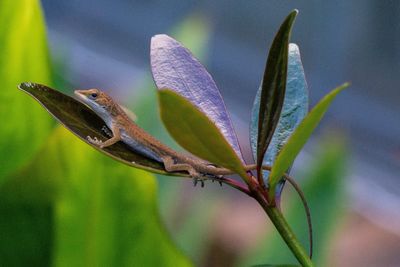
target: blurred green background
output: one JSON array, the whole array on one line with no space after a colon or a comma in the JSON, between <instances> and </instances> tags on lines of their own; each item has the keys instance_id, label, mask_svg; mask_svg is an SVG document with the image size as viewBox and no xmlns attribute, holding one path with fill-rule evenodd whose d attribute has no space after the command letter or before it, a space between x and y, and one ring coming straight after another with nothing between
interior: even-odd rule
<instances>
[{"instance_id":1,"label":"blurred green background","mask_svg":"<svg viewBox=\"0 0 400 267\"><path fill-rule=\"evenodd\" d=\"M148 67L149 56L145 52L150 41L147 35L166 32L184 44L205 64L220 59L224 66L213 65L214 70L234 68L237 76L246 76L246 67L213 54L210 48L217 36L229 36L228 23L217 23L221 8L217 5L206 5L203 9L189 8L191 0L182 7L171 2L149 1L148 6L139 1L123 1L113 4L100 1L94 5L77 2L25 0L12 1L0 0L0 116L2 120L0 128L0 266L245 266L267 263L287 263L295 260L256 203L237 191L208 182L205 188L193 187L191 180L172 177L158 176L120 164L92 149L56 123L54 119L30 97L16 88L20 82L29 81L43 83L70 94L74 88L95 87L103 88L137 113L139 125L171 146L179 149L167 134L158 117L156 92ZM375 266L379 263L395 264L400 262L396 253L400 248L400 241L393 236L391 230L371 218L383 216L379 213L365 213L362 208L367 204L354 196L354 179L350 180L353 167L349 168L349 142L342 128L348 128L339 116L325 124L297 161L292 173L301 184L311 208L315 232L315 260L317 266ZM289 221L305 246L308 246L305 216L297 195L287 186L283 194L283 209ZM277 21L256 23L261 30L268 23L270 33L261 35L255 29L247 28L242 40L251 39L252 34L264 47L254 64L263 66L267 49L265 38L272 38L275 29L290 9L284 4L284 8L274 6L282 16L271 16ZM226 2L226 17L234 16L236 22L257 12L266 4L250 4L241 10ZM237 102L228 100L241 140L245 139L248 121L240 119L244 109ZM233 86L231 90L228 82L222 90L229 100L233 97L246 99L256 92L257 87L242 93ZM233 42L241 49L224 51L230 57L250 51L244 42ZM142 54L137 59L123 53L128 49ZM307 5L303 4L305 11L301 12L297 25L302 25L302 19L307 16ZM337 85L344 80L333 80L333 75L323 86ZM146 32L133 37L126 31L132 23L133 31ZM127 12L136 15L131 17L114 12L124 7ZM319 68L310 61L305 66L305 70ZM217 33L216 25L226 29L225 35ZM146 59L146 67L138 67L141 57ZM97 34L103 31L111 34L100 39ZM44 5L48 22L46 26L41 4ZM251 159L246 141L241 145ZM274 13L274 9L264 9L265 15ZM46 28L50 29L51 41L47 40ZM302 52L302 38L297 38L299 45ZM97 40L78 44L80 40ZM164 10L158 14L152 7ZM321 68L329 73L331 66ZM127 41L117 37L120 32ZM246 105L250 111L252 99ZM113 46L114 53L110 53L109 46ZM350 75L339 79L352 79ZM174 18L164 24L166 18ZM252 83L259 84L256 77Z\"/></svg>"}]
</instances>

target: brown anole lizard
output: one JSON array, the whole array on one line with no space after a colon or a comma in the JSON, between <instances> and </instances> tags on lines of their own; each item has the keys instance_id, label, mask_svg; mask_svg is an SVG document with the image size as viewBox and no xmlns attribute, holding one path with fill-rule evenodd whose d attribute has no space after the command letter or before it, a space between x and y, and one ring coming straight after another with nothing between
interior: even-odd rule
<instances>
[{"instance_id":1,"label":"brown anole lizard","mask_svg":"<svg viewBox=\"0 0 400 267\"><path fill-rule=\"evenodd\" d=\"M218 179L225 175L234 174L231 170L213 165L200 159L188 156L172 149L165 145L138 126L114 100L105 93L97 89L89 89L87 90L75 90L75 94L80 100L86 104L99 116L103 119L105 123L112 133L108 133L112 137L104 142L94 137L87 136L88 141L102 148L112 145L119 141L121 141L128 145L131 149L163 164L166 172L183 171L187 171L194 180L195 184L200 180L203 187L206 178ZM294 187L300 196L306 212L309 227L310 249L310 258L312 254L312 230L310 212L303 193L294 180L285 174L285 179L289 181ZM257 168L255 164L242 166L247 171ZM261 166L266 170L271 170L270 166Z\"/></svg>"},{"instance_id":2,"label":"brown anole lizard","mask_svg":"<svg viewBox=\"0 0 400 267\"><path fill-rule=\"evenodd\" d=\"M213 165L203 160L180 153L172 149L165 145L138 126L114 100L107 94L97 89L89 89L87 90L75 90L75 94L79 99L90 107L97 115L103 119L105 123L112 133L108 133L112 137L104 142L94 137L87 136L88 141L102 148L112 145L119 141L121 141L128 145L131 149L154 160L164 164L164 167L167 172L182 171L187 171L194 180L194 182L201 181L202 185L207 178L217 179L225 175L235 174L231 170ZM310 241L310 256L312 253L312 238L311 221L309 209L303 193L294 180L285 174L284 178L290 182L299 194L301 198L307 214L307 220L309 225ZM247 171L257 168L255 164L242 166ZM271 166L261 166L265 170L271 170Z\"/></svg>"},{"instance_id":3,"label":"brown anole lizard","mask_svg":"<svg viewBox=\"0 0 400 267\"><path fill-rule=\"evenodd\" d=\"M102 148L112 145L119 141L123 142L135 151L158 162L163 163L167 172L182 171L188 172L191 177L195 179L195 183L198 180L202 181L210 177L217 178L225 175L234 174L231 170L213 165L200 159L180 153L172 149L165 145L141 128L133 121L129 117L121 107L107 94L97 89L89 89L87 90L75 90L75 94L79 99L90 107L96 114L102 118L109 129L111 129L112 137L104 142L94 137L87 136L88 141ZM245 165L245 170L255 169L257 165Z\"/></svg>"}]
</instances>

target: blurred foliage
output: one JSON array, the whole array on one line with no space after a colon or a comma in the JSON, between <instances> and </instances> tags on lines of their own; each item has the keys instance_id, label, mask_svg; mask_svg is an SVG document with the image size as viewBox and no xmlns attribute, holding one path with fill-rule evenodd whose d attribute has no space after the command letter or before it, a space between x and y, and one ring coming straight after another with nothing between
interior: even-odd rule
<instances>
[{"instance_id":1,"label":"blurred foliage","mask_svg":"<svg viewBox=\"0 0 400 267\"><path fill-rule=\"evenodd\" d=\"M61 158L70 157L76 159L64 165L63 180L71 180L64 188L56 207L56 229L59 234L56 238L55 262L60 266L76 266L84 260L83 266L112 266L189 266L188 262L170 243L157 215L156 196L156 186L154 178L149 173L124 166L88 147L63 129L55 139L60 143L55 145L65 149L64 155L59 152Z\"/></svg>"},{"instance_id":2,"label":"blurred foliage","mask_svg":"<svg viewBox=\"0 0 400 267\"><path fill-rule=\"evenodd\" d=\"M45 141L54 123L45 111L28 97L16 91L16 86L22 81L33 80L51 85L51 78L48 53L42 14L38 1L29 0L19 1L8 1L2 0L0 4L0 89L0 116L2 120L2 127L0 127L0 184L5 180L8 174L31 159Z\"/></svg>"},{"instance_id":3,"label":"blurred foliage","mask_svg":"<svg viewBox=\"0 0 400 267\"><path fill-rule=\"evenodd\" d=\"M309 165L311 166L301 177L301 187L303 190L310 207L312 217L314 237L314 252L313 261L316 266L326 266L326 262L330 246L329 247L333 231L339 226L344 210L344 202L346 165L348 152L346 148L345 141L336 134L332 133L326 135L322 141L318 142L319 149L315 154L315 160ZM287 247L277 232L272 230L263 239L257 246L256 250L250 253L241 264L241 266L247 266L257 263L279 263L291 261L296 263L296 260L287 248ZM293 191L290 200L286 201L284 193L284 213L289 223L293 228L295 233L307 249L308 245L308 236L306 220L303 207L301 202Z\"/></svg>"},{"instance_id":4,"label":"blurred foliage","mask_svg":"<svg viewBox=\"0 0 400 267\"><path fill-rule=\"evenodd\" d=\"M29 80L51 85L52 80L41 10L37 0L0 1L0 48L3 53L0 57L0 82L2 86L0 101L8 104L0 105L3 126L0 130L0 266L15 266L191 266L190 262L171 242L158 217L156 186L154 176L142 171L127 167L97 152L61 127L52 130L55 121L33 100L15 88L18 83ZM314 219L315 225L317 263L323 263L327 238L334 227L341 206L338 199L343 190L341 176L344 152L337 142L325 147L325 151L316 163L304 185L305 193L309 200ZM180 212L186 216L170 216L171 221L175 219L174 233L180 246L194 258L204 253L205 238L211 219L216 213L216 191L202 191L201 198L196 195L180 196L180 192L188 183L165 183L166 179L162 176L161 204L165 213L172 214ZM191 16L173 31L176 39L186 44L196 56L203 59L211 30L204 17ZM143 78L142 89L133 101L140 125L154 133L163 129L157 114L156 91L150 77ZM245 263L285 262L292 257L278 235L274 231L257 247L257 251L246 259ZM307 244L305 220L296 198L288 210L289 221ZM157 137L174 144L164 130ZM176 205L183 201L186 207Z\"/></svg>"},{"instance_id":5,"label":"blurred foliage","mask_svg":"<svg viewBox=\"0 0 400 267\"><path fill-rule=\"evenodd\" d=\"M1 127L0 136L0 178L3 182L0 189L0 266L7 266L192 266L187 258L171 243L158 215L155 179L151 174L125 166L97 152L63 128L59 127L51 131L54 122L44 109L15 87L21 82L30 80L50 84L51 78L44 26L38 0L22 0L20 1L0 1L0 47L3 52L0 58L0 74L2 89L0 93L0 100L6 105L0 105L0 111L5 127Z\"/></svg>"},{"instance_id":6,"label":"blurred foliage","mask_svg":"<svg viewBox=\"0 0 400 267\"><path fill-rule=\"evenodd\" d=\"M9 242L0 244L2 262L9 266L21 266L15 261L29 263L30 258L16 257L19 251L33 252L41 248L40 252L33 255L41 255L45 263L51 261L56 266L98 266L104 264L108 266L131 266L137 264L141 266L190 266L189 262L171 244L164 229L160 226L155 199L156 184L153 177L149 173L125 166L91 149L62 127L56 129L39 155L18 175L11 179L1 188L2 202L7 207L12 207L9 211L21 209L37 211L30 217L23 213L9 213L3 219L1 232L22 233L30 231L30 235L19 234L20 240L11 235ZM26 216L24 223L14 224L15 219L20 219L21 214ZM45 222L46 228L39 224L40 220ZM44 237L34 235L40 231ZM46 236L50 236L45 243L42 242ZM52 260L42 255L52 255ZM44 262L33 256L43 266ZM28 243L24 242L27 237L32 241ZM31 225L37 225L37 230Z\"/></svg>"}]
</instances>

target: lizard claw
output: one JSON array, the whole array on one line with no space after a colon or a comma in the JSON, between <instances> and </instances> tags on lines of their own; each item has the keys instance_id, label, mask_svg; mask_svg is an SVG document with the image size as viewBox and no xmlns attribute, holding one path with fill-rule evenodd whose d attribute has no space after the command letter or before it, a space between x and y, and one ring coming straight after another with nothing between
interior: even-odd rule
<instances>
[{"instance_id":1,"label":"lizard claw","mask_svg":"<svg viewBox=\"0 0 400 267\"><path fill-rule=\"evenodd\" d=\"M198 183L199 182L200 182L202 189L205 185L205 180L206 180L205 178L193 177L193 184L195 187Z\"/></svg>"},{"instance_id":2,"label":"lizard claw","mask_svg":"<svg viewBox=\"0 0 400 267\"><path fill-rule=\"evenodd\" d=\"M87 140L91 143L98 146L98 147L103 148L103 142L96 137L93 138L89 136L87 136Z\"/></svg>"},{"instance_id":3,"label":"lizard claw","mask_svg":"<svg viewBox=\"0 0 400 267\"><path fill-rule=\"evenodd\" d=\"M222 178L225 176L221 175L211 175L209 179L214 183L216 180L220 185L221 187L222 185Z\"/></svg>"}]
</instances>

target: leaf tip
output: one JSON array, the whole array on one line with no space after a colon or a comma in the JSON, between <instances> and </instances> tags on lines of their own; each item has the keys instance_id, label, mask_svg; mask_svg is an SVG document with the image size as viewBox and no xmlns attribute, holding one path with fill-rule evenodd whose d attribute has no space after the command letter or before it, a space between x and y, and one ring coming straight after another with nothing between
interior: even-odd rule
<instances>
[{"instance_id":1,"label":"leaf tip","mask_svg":"<svg viewBox=\"0 0 400 267\"><path fill-rule=\"evenodd\" d=\"M297 16L299 12L299 11L298 9L294 9L289 13L288 18L290 18L290 20L294 20Z\"/></svg>"},{"instance_id":2,"label":"leaf tip","mask_svg":"<svg viewBox=\"0 0 400 267\"><path fill-rule=\"evenodd\" d=\"M170 37L166 34L157 34L153 36L152 36L151 40L153 41L153 40L155 41L159 39L163 39L167 37Z\"/></svg>"},{"instance_id":3,"label":"leaf tip","mask_svg":"<svg viewBox=\"0 0 400 267\"><path fill-rule=\"evenodd\" d=\"M16 87L21 90L26 91L26 89L31 88L33 85L33 83L29 82L23 82L21 83Z\"/></svg>"},{"instance_id":4,"label":"leaf tip","mask_svg":"<svg viewBox=\"0 0 400 267\"><path fill-rule=\"evenodd\" d=\"M297 44L295 43L290 43L289 46L289 53L299 54L299 48Z\"/></svg>"},{"instance_id":5,"label":"leaf tip","mask_svg":"<svg viewBox=\"0 0 400 267\"><path fill-rule=\"evenodd\" d=\"M151 49L152 49L165 46L167 42L173 40L171 37L166 34L155 34L151 39Z\"/></svg>"},{"instance_id":6,"label":"leaf tip","mask_svg":"<svg viewBox=\"0 0 400 267\"><path fill-rule=\"evenodd\" d=\"M338 87L333 91L335 91L335 95L339 93L350 86L351 84L350 82L346 82L344 83Z\"/></svg>"},{"instance_id":7,"label":"leaf tip","mask_svg":"<svg viewBox=\"0 0 400 267\"><path fill-rule=\"evenodd\" d=\"M288 16L286 18L282 25L287 25L284 27L288 27L289 31L289 35L291 30L291 29L296 18L298 14L298 10L296 9L294 9L294 10L290 12Z\"/></svg>"},{"instance_id":8,"label":"leaf tip","mask_svg":"<svg viewBox=\"0 0 400 267\"><path fill-rule=\"evenodd\" d=\"M340 87L344 87L342 88L344 89L350 86L351 84L351 82L346 82Z\"/></svg>"}]
</instances>

